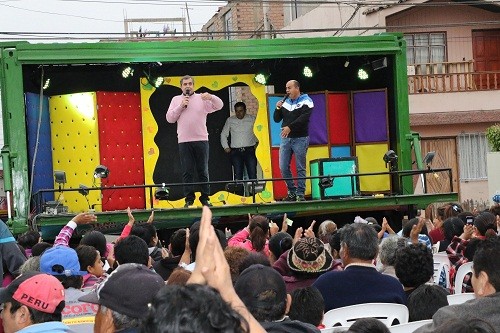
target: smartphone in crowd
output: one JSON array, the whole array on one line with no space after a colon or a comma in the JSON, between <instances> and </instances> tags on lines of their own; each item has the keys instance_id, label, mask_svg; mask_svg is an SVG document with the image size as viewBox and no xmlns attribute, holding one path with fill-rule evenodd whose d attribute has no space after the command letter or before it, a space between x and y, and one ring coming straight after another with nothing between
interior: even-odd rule
<instances>
[{"instance_id":1,"label":"smartphone in crowd","mask_svg":"<svg viewBox=\"0 0 500 333\"><path fill-rule=\"evenodd\" d=\"M466 216L466 224L469 225L473 225L474 219L474 217L472 216Z\"/></svg>"}]
</instances>

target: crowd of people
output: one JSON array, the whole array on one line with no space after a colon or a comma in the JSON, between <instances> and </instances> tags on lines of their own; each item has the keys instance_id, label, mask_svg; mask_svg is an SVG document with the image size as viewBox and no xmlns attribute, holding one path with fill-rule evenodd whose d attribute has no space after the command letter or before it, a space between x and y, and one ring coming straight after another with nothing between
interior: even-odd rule
<instances>
[{"instance_id":1,"label":"crowd of people","mask_svg":"<svg viewBox=\"0 0 500 333\"><path fill-rule=\"evenodd\" d=\"M154 211L146 222L136 223L132 211L128 209L129 220L115 244L107 244L105 236L96 230L87 232L75 248L69 246L74 232L79 226L96 223L98 217L89 213L78 214L63 227L53 243L44 242L37 231L28 231L15 239L5 224L0 222L3 287L0 294L3 310L1 316L4 332L288 332L319 332L324 329L323 316L326 311L351 305L367 303L394 303L407 305L410 321L433 319L431 324L420 328L415 332L500 332L500 239L497 235L500 223L500 207L474 214L462 211L460 205L448 204L438 210L438 216L432 220L422 218L402 222L402 236L396 234L385 218L379 223L375 219L358 217L339 228L334 221L327 220L318 225L313 221L308 228L297 228L291 236L286 213L280 226L262 215L249 215L247 226L233 234L212 227L210 208L204 207L201 219L188 228L173 232L167 246L161 246L154 224ZM462 290L475 292L476 298L460 305L448 305L447 296L453 291L433 282L433 255L428 242L437 250L443 241L448 245L445 250L452 264L449 279L453 280L458 266L473 260L473 273L464 280ZM348 332L387 332L387 327L374 319L362 319L353 324ZM473 216L472 224L466 224L469 216ZM454 229L461 225L461 232Z\"/></svg>"}]
</instances>

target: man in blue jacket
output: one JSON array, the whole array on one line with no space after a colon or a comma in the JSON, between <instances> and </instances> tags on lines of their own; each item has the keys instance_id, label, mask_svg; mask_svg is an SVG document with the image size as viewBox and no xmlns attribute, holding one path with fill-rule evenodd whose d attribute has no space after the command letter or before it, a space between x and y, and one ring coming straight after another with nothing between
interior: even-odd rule
<instances>
[{"instance_id":1,"label":"man in blue jacket","mask_svg":"<svg viewBox=\"0 0 500 333\"><path fill-rule=\"evenodd\" d=\"M282 121L281 130L281 139L279 155L279 164L282 177L284 178L288 189L288 195L282 200L287 201L304 201L305 185L305 179L298 179L296 185L292 177L290 166L292 155L295 155L297 174L297 178L306 177L306 156L309 143L309 137L308 132L309 124L309 120L314 104L310 97L306 94L301 94L299 81L291 80L286 83L286 97L277 103L273 116L275 123Z\"/></svg>"}]
</instances>

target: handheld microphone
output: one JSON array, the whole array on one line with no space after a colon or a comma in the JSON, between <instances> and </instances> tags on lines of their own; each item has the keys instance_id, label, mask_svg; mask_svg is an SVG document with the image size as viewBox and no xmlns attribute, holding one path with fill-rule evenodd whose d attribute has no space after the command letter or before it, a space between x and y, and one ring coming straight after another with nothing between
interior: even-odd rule
<instances>
[{"instance_id":1,"label":"handheld microphone","mask_svg":"<svg viewBox=\"0 0 500 333\"><path fill-rule=\"evenodd\" d=\"M285 101L289 96L289 94L286 94L281 101L283 104ZM281 106L277 108L277 109L281 109Z\"/></svg>"},{"instance_id":2,"label":"handheld microphone","mask_svg":"<svg viewBox=\"0 0 500 333\"><path fill-rule=\"evenodd\" d=\"M191 94L191 90L190 89L186 89L184 95L184 96L188 96L188 98ZM187 108L187 105L185 105L184 108Z\"/></svg>"}]
</instances>

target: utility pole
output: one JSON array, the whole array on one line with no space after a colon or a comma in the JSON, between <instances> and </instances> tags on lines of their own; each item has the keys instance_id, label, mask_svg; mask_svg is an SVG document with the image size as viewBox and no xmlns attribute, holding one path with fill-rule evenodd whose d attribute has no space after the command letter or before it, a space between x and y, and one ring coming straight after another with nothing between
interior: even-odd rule
<instances>
[{"instance_id":1,"label":"utility pole","mask_svg":"<svg viewBox=\"0 0 500 333\"><path fill-rule=\"evenodd\" d=\"M186 15L187 15L188 24L190 35L192 35L192 31L191 24L190 20L189 11L191 8L188 8L187 2L185 2Z\"/></svg>"},{"instance_id":2,"label":"utility pole","mask_svg":"<svg viewBox=\"0 0 500 333\"><path fill-rule=\"evenodd\" d=\"M270 31L269 14L269 2L265 0L262 2L263 10L263 22L264 36L267 40L268 39L270 38Z\"/></svg>"}]
</instances>

